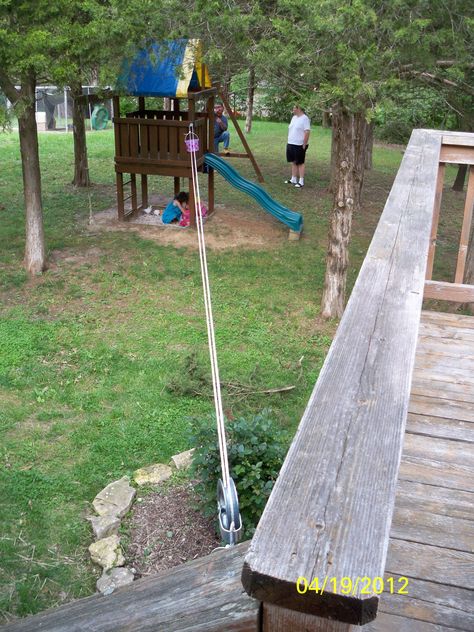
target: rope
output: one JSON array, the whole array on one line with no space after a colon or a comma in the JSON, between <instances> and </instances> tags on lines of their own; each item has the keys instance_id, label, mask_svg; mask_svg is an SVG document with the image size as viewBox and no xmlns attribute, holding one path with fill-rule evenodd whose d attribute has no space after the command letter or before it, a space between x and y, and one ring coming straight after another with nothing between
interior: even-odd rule
<instances>
[{"instance_id":1,"label":"rope","mask_svg":"<svg viewBox=\"0 0 474 632\"><path fill-rule=\"evenodd\" d=\"M199 138L194 131L194 125L190 123L189 132L186 136L188 152L190 152L193 189L195 203L200 261L206 318L213 388L214 402L216 416L223 486L228 489L230 477L225 432L224 416L222 402L215 339L210 287L208 273L201 204L196 155L198 146L197 142Z\"/></svg>"}]
</instances>

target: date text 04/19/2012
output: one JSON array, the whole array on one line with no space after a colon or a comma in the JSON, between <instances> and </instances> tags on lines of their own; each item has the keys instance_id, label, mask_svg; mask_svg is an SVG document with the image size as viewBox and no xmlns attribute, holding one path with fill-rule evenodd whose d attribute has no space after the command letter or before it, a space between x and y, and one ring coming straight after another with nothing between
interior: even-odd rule
<instances>
[{"instance_id":1,"label":"date text 04/19/2012","mask_svg":"<svg viewBox=\"0 0 474 632\"><path fill-rule=\"evenodd\" d=\"M378 595L385 591L394 594L408 595L408 578L404 577L376 577L372 578L367 576L353 578L349 577L343 577L339 578L326 576L323 578L316 577L311 579L301 576L296 580L296 589L299 594L305 594L308 592L314 592L315 594L322 595L326 592L330 592L342 595Z\"/></svg>"}]
</instances>

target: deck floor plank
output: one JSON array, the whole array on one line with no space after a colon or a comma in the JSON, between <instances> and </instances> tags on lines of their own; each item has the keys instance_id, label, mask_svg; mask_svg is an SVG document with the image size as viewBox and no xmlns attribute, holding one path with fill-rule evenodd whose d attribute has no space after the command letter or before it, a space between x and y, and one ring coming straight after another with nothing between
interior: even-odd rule
<instances>
[{"instance_id":1,"label":"deck floor plank","mask_svg":"<svg viewBox=\"0 0 474 632\"><path fill-rule=\"evenodd\" d=\"M379 608L379 617L365 628L370 632L443 632L474 630L474 479L474 351L474 317L442 313L422 312L410 403L386 568L386 577L408 577L408 595L384 593Z\"/></svg>"},{"instance_id":2,"label":"deck floor plank","mask_svg":"<svg viewBox=\"0 0 474 632\"><path fill-rule=\"evenodd\" d=\"M456 441L463 441L469 443L474 443L474 423L461 420L456 420L435 416L410 413L408 414L406 431L413 434L423 435Z\"/></svg>"},{"instance_id":3,"label":"deck floor plank","mask_svg":"<svg viewBox=\"0 0 474 632\"><path fill-rule=\"evenodd\" d=\"M415 613L417 618L428 624L444 626L449 621L449 626L461 630L474 630L474 603L472 599L472 594L469 590L416 579L410 579L407 587L408 595L395 593L385 595L383 604L385 614L406 618L411 617ZM398 581L394 581L394 586L398 586Z\"/></svg>"},{"instance_id":4,"label":"deck floor plank","mask_svg":"<svg viewBox=\"0 0 474 632\"><path fill-rule=\"evenodd\" d=\"M420 395L433 397L437 397L441 399L446 399L455 402L462 402L474 404L474 392L473 385L465 383L449 382L441 380L434 380L421 376L417 376L412 383L411 393L414 395Z\"/></svg>"}]
</instances>

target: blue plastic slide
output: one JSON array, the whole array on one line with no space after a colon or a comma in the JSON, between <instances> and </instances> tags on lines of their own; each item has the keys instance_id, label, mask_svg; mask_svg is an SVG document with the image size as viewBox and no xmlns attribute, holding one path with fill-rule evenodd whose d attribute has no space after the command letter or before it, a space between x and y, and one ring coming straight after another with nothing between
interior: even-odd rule
<instances>
[{"instance_id":1,"label":"blue plastic slide","mask_svg":"<svg viewBox=\"0 0 474 632\"><path fill-rule=\"evenodd\" d=\"M231 185L252 197L267 211L292 230L298 232L302 231L303 222L303 218L301 214L290 210L277 202L259 185L252 182L242 177L227 161L212 153L205 153L204 160L206 164L214 169L224 177Z\"/></svg>"}]
</instances>

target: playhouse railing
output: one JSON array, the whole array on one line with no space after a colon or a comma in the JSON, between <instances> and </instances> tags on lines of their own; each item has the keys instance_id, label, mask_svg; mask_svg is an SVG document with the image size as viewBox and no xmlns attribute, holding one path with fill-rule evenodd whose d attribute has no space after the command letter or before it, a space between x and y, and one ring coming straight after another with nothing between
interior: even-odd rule
<instances>
[{"instance_id":1,"label":"playhouse railing","mask_svg":"<svg viewBox=\"0 0 474 632\"><path fill-rule=\"evenodd\" d=\"M189 155L186 150L184 139L189 125L184 113L146 111L132 114L122 118L114 118L115 142L115 162L122 172L139 173L148 165L171 167L189 163ZM200 137L200 147L197 155L198 165L207 149L207 118L199 117L194 122L195 133ZM144 114L143 118L137 115Z\"/></svg>"},{"instance_id":2,"label":"playhouse railing","mask_svg":"<svg viewBox=\"0 0 474 632\"><path fill-rule=\"evenodd\" d=\"M364 578L383 578L398 475L422 304L438 171L443 140L441 132L414 131L339 327L287 457L249 549L246 543L136 583L107 598L94 596L7 626L7 631L23 632L44 629L51 632L96 630L102 632L141 630L196 630L211 632L225 629L253 632L346 632L355 624L365 624L376 617L379 596L364 593ZM341 579L352 585L349 594L341 594ZM129 123L127 134L145 124L139 119L135 128ZM243 566L242 582L251 597L243 593L239 578Z\"/></svg>"}]
</instances>

